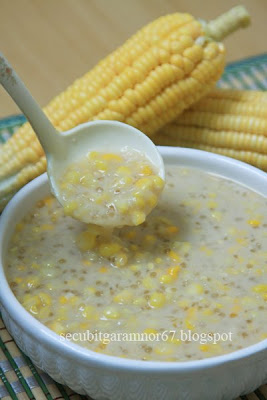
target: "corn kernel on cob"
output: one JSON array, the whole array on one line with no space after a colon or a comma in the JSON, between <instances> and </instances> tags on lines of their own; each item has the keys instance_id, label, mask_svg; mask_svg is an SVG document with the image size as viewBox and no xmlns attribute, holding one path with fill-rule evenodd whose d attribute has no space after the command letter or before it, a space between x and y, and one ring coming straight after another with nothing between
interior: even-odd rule
<instances>
[{"instance_id":1,"label":"corn kernel on cob","mask_svg":"<svg viewBox=\"0 0 267 400\"><path fill-rule=\"evenodd\" d=\"M140 30L121 47L112 53L84 76L76 81L64 92L59 95L44 108L45 113L58 130L63 131L90 120L117 120L133 125L149 135L153 135L157 130L172 120L183 111L198 100L209 91L221 75L224 64L224 46L213 39L219 40L237 28L246 26L249 22L249 15L243 7L239 6L215 20L208 23L195 20L191 15L178 13L162 17ZM45 171L46 161L42 148L29 124L25 123L17 132L0 150L0 206L2 207L22 185Z\"/></svg>"},{"instance_id":2,"label":"corn kernel on cob","mask_svg":"<svg viewBox=\"0 0 267 400\"><path fill-rule=\"evenodd\" d=\"M161 129L156 136L156 143L162 145L171 145L201 149L232 157L246 162L267 171L267 92L238 90L215 89L172 122Z\"/></svg>"}]
</instances>

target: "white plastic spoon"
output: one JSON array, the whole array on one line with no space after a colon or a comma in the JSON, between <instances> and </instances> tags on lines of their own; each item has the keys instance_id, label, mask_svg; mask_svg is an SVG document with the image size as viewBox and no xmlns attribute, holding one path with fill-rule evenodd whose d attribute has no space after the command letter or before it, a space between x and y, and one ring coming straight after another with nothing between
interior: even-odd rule
<instances>
[{"instance_id":1,"label":"white plastic spoon","mask_svg":"<svg viewBox=\"0 0 267 400\"><path fill-rule=\"evenodd\" d=\"M118 152L126 146L132 149L142 152L156 168L160 177L165 180L165 172L162 158L157 148L149 138L140 131L133 127L123 123L115 121L95 121L82 124L68 131L62 132L58 132L51 123L7 60L0 52L0 82L24 114L34 130L45 152L47 160L47 171L52 193L53 193L61 204L63 204L58 182L70 164L78 160L91 151Z\"/></svg>"}]
</instances>

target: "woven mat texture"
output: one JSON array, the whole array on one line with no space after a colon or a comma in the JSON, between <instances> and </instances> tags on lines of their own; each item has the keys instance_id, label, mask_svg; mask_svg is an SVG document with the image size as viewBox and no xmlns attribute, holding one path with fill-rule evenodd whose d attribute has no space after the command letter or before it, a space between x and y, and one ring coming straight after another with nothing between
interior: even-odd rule
<instances>
[{"instance_id":1,"label":"woven mat texture","mask_svg":"<svg viewBox=\"0 0 267 400\"><path fill-rule=\"evenodd\" d=\"M28 357L20 351L6 329L0 315L0 399L9 400L35 400L60 400L58 399L72 400L91 399L88 397L79 395L75 393L70 389L55 382L46 374L33 365ZM267 90L267 54L254 57L229 64L228 64L222 77L218 83L218 87L225 88L247 89L254 90ZM24 116L13 116L0 120L0 143L4 143L15 131L15 130L25 122ZM267 400L267 385L264 385L252 393L245 396L242 396L235 400Z\"/></svg>"}]
</instances>

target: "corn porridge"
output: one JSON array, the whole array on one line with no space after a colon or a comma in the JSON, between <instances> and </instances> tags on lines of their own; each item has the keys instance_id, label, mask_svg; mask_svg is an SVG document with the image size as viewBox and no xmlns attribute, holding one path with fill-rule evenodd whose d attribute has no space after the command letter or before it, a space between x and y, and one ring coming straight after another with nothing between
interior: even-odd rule
<instances>
[{"instance_id":1,"label":"corn porridge","mask_svg":"<svg viewBox=\"0 0 267 400\"><path fill-rule=\"evenodd\" d=\"M93 225L87 225L67 216L52 196L38 202L33 210L17 226L9 248L6 266L7 278L16 297L32 315L58 334L94 351L117 356L143 360L170 361L182 361L205 358L230 352L257 342L267 337L266 303L267 297L266 273L267 269L267 225L266 212L267 202L265 198L233 182L190 168L166 166L166 185L158 205L140 226L106 229ZM142 334L143 340L118 340L97 339L96 333L109 334ZM221 333L221 341L190 340L190 334L213 338ZM93 337L78 334L93 333ZM223 334L230 334L226 341Z\"/></svg>"},{"instance_id":2,"label":"corn porridge","mask_svg":"<svg viewBox=\"0 0 267 400\"><path fill-rule=\"evenodd\" d=\"M65 214L70 215L79 220L88 223L92 223L103 226L120 226L127 225L131 226L138 225L144 222L146 217L157 204L158 198L164 187L164 182L156 173L155 168L145 156L137 151L127 149L123 149L120 153L103 153L94 151L90 153L78 162L72 164L61 179L60 186L62 193Z\"/></svg>"}]
</instances>

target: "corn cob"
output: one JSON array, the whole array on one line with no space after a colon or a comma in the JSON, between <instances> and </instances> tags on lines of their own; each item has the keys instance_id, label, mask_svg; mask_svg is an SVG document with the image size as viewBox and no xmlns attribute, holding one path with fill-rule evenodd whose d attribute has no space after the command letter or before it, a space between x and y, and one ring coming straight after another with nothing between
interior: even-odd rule
<instances>
[{"instance_id":1,"label":"corn cob","mask_svg":"<svg viewBox=\"0 0 267 400\"><path fill-rule=\"evenodd\" d=\"M222 73L224 64L224 46L212 39L216 33L216 41L235 29L249 25L249 17L245 9L241 6L233 9L209 24L195 20L191 15L178 13L162 17L143 28L123 45L53 100L44 109L45 113L58 130L65 131L87 121L101 119L122 121L134 126L151 136L160 128L169 122L204 95L211 89ZM30 126L27 122L17 132L0 150L0 208L25 183L45 171L46 162L43 150Z\"/></svg>"},{"instance_id":2,"label":"corn cob","mask_svg":"<svg viewBox=\"0 0 267 400\"><path fill-rule=\"evenodd\" d=\"M156 136L156 143L162 145L171 145L196 148L217 153L235 158L244 161L264 170L267 171L267 92L253 91L244 91L219 89L215 89L172 122L161 129Z\"/></svg>"}]
</instances>

